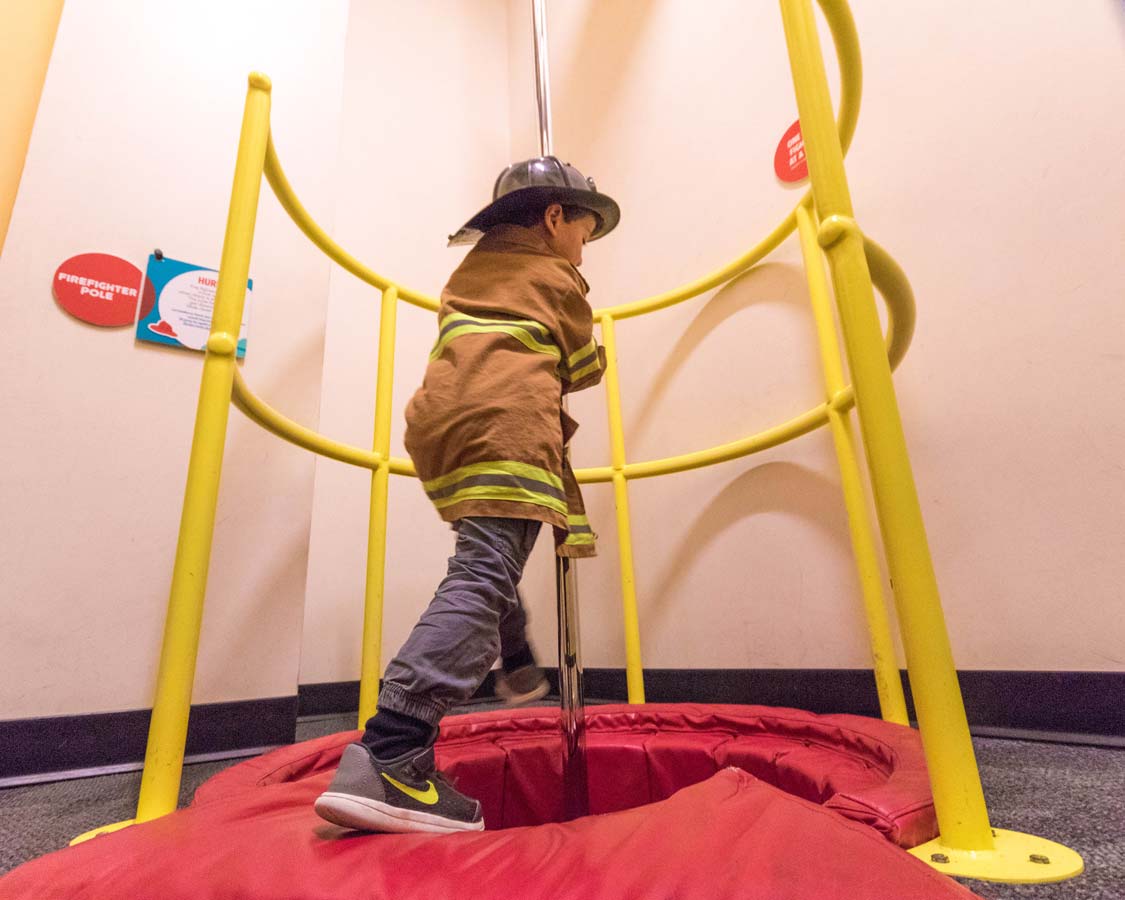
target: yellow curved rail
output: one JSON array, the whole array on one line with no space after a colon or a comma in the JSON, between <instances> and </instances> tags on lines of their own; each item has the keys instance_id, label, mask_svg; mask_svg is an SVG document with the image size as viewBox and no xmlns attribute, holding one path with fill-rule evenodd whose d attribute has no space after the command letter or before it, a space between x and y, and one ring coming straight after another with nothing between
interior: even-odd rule
<instances>
[{"instance_id":1,"label":"yellow curved rail","mask_svg":"<svg viewBox=\"0 0 1125 900\"><path fill-rule=\"evenodd\" d=\"M376 452L333 440L290 419L272 407L255 394L246 383L240 369L236 369L233 382L232 401L237 408L266 430L287 441L319 455L349 464L370 469L378 468L382 461L381 455ZM416 474L410 460L392 457L388 460L390 471L395 474L412 476Z\"/></svg>"},{"instance_id":2,"label":"yellow curved rail","mask_svg":"<svg viewBox=\"0 0 1125 900\"><path fill-rule=\"evenodd\" d=\"M703 450L655 460L623 464L622 471L627 479L640 479L690 470L733 460L775 447L815 430L828 422L829 407L846 414L854 405L854 389L848 384L828 401L784 423L751 436ZM349 464L372 469L379 467L381 457L377 453L330 439L286 417L255 395L246 383L239 369L235 371L232 402L245 414L275 435L312 452ZM880 245L868 238L865 245L872 280L886 302L888 315L887 354L891 369L897 368L907 352L914 330L916 308L912 289L902 269ZM580 483L600 483L612 481L613 466L580 468L575 474ZM391 474L417 476L411 460L391 456L389 466Z\"/></svg>"},{"instance_id":3,"label":"yellow curved rail","mask_svg":"<svg viewBox=\"0 0 1125 900\"><path fill-rule=\"evenodd\" d=\"M708 449L650 461L624 464L622 471L627 479L641 479L699 468L732 460L769 449L813 431L827 423L829 406L844 414L854 406L854 390L847 384L832 399L784 423L754 435ZM377 453L330 439L286 417L255 395L246 383L239 369L235 371L233 402L245 414L275 435L312 452L346 463L370 469L377 469L381 458ZM886 302L888 321L886 341L888 359L892 369L897 368L907 352L914 332L916 308L912 289L904 272L886 250L870 238L865 238L865 251L873 283ZM580 483L602 483L612 481L613 466L580 468L575 473ZM417 476L409 459L391 457L389 471L396 475Z\"/></svg>"},{"instance_id":4,"label":"yellow curved rail","mask_svg":"<svg viewBox=\"0 0 1125 900\"><path fill-rule=\"evenodd\" d=\"M387 290L393 286L397 288L399 298L425 309L436 312L439 307L438 301L430 296L400 286L376 272L343 249L312 217L298 199L282 169L270 134L267 141L264 169L265 176L282 206L302 232L331 259L363 281L381 290Z\"/></svg>"},{"instance_id":5,"label":"yellow curved rail","mask_svg":"<svg viewBox=\"0 0 1125 900\"><path fill-rule=\"evenodd\" d=\"M733 460L775 447L815 430L828 422L829 407L846 414L854 405L855 399L853 386L847 385L826 402L782 424L745 438L709 449L646 462L624 464L622 470L627 480L640 479L690 470ZM915 307L913 293L905 274L884 249L869 239L867 245L872 279L887 303L888 314L887 355L891 369L897 368L908 350L915 324ZM580 482L587 483L612 481L613 467L579 469L576 473Z\"/></svg>"}]
</instances>

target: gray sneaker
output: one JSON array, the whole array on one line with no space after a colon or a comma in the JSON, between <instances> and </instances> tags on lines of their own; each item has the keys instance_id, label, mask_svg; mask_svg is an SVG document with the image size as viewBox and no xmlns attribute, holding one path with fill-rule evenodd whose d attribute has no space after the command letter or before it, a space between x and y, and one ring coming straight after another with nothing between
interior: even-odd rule
<instances>
[{"instance_id":1,"label":"gray sneaker","mask_svg":"<svg viewBox=\"0 0 1125 900\"><path fill-rule=\"evenodd\" d=\"M369 831L450 833L483 830L484 826L480 803L456 791L452 785L435 767L432 747L383 762L375 759L365 745L354 743L345 747L336 775L326 791L315 801L314 810L325 820L345 827Z\"/></svg>"},{"instance_id":2,"label":"gray sneaker","mask_svg":"<svg viewBox=\"0 0 1125 900\"><path fill-rule=\"evenodd\" d=\"M495 694L503 700L507 706L514 706L534 701L543 698L549 691L549 684L541 668L532 664L518 668L511 672L506 672L502 669L497 669L495 677Z\"/></svg>"}]
</instances>

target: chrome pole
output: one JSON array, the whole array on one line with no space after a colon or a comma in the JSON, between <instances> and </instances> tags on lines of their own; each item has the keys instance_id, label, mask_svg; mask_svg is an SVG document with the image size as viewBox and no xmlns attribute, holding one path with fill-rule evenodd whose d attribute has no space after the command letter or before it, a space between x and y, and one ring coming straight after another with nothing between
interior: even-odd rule
<instances>
[{"instance_id":1,"label":"chrome pole","mask_svg":"<svg viewBox=\"0 0 1125 900\"><path fill-rule=\"evenodd\" d=\"M576 567L574 560L556 556L556 586L558 621L560 715L563 743L562 752L564 795L564 817L568 820L587 815L589 811L587 773L585 751L585 717L581 662ZM548 50L545 0L532 0L536 88L541 156L552 155L552 142ZM561 405L566 410L566 398Z\"/></svg>"},{"instance_id":2,"label":"chrome pole","mask_svg":"<svg viewBox=\"0 0 1125 900\"><path fill-rule=\"evenodd\" d=\"M540 155L545 156L553 155L552 142L548 50L545 0L532 0L534 40L534 52L536 76L536 89L539 121Z\"/></svg>"},{"instance_id":3,"label":"chrome pole","mask_svg":"<svg viewBox=\"0 0 1125 900\"><path fill-rule=\"evenodd\" d=\"M560 688L560 718L563 742L563 754L564 819L569 821L589 814L588 787L585 748L585 717L578 614L576 569L574 559L556 557L556 585L558 609L559 678Z\"/></svg>"}]
</instances>

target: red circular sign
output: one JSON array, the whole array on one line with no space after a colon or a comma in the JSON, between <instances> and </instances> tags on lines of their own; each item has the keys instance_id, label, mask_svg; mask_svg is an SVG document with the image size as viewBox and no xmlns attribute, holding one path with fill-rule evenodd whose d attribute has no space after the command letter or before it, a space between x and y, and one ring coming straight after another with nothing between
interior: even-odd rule
<instances>
[{"instance_id":1,"label":"red circular sign","mask_svg":"<svg viewBox=\"0 0 1125 900\"><path fill-rule=\"evenodd\" d=\"M128 261L113 255L98 253L87 253L70 257L56 270L53 281L54 297L61 307L76 318L95 325L110 327L130 326L136 321L138 298L142 301L141 318L154 308L155 292L150 280L142 277L140 269ZM143 298L138 297L139 291L143 291Z\"/></svg>"},{"instance_id":2,"label":"red circular sign","mask_svg":"<svg viewBox=\"0 0 1125 900\"><path fill-rule=\"evenodd\" d=\"M799 119L787 130L781 139L775 152L774 163L775 173L780 180L787 183L797 183L808 177L808 170L803 139Z\"/></svg>"}]
</instances>

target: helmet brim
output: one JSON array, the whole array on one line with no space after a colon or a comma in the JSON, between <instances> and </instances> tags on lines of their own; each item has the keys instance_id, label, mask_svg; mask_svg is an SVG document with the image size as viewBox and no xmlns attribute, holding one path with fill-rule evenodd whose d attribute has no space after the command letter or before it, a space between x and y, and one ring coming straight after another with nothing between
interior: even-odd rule
<instances>
[{"instance_id":1,"label":"helmet brim","mask_svg":"<svg viewBox=\"0 0 1125 900\"><path fill-rule=\"evenodd\" d=\"M474 244L491 227L509 221L516 215L528 209L547 206L553 203L582 208L594 213L599 223L589 240L596 240L605 236L617 226L620 220L620 210L618 204L607 195L593 191L553 186L530 186L509 192L482 209L454 234L450 236L448 246Z\"/></svg>"}]
</instances>

